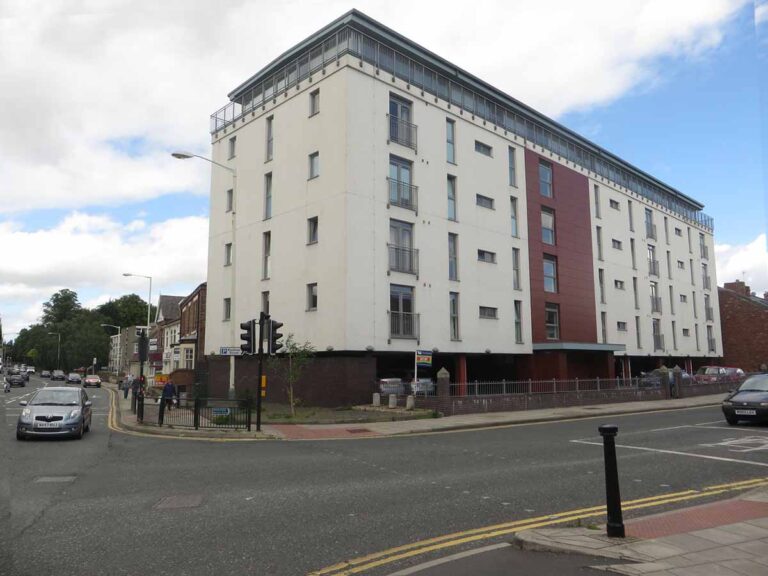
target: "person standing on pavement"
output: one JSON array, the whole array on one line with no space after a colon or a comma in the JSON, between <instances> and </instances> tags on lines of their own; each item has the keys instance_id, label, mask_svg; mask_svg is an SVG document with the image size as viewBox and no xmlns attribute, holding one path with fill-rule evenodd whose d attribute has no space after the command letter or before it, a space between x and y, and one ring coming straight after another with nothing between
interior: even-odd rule
<instances>
[{"instance_id":1,"label":"person standing on pavement","mask_svg":"<svg viewBox=\"0 0 768 576\"><path fill-rule=\"evenodd\" d=\"M174 394L174 386L171 380L168 380L163 388L162 394L163 400L165 404L165 410L170 411L172 408Z\"/></svg>"},{"instance_id":2,"label":"person standing on pavement","mask_svg":"<svg viewBox=\"0 0 768 576\"><path fill-rule=\"evenodd\" d=\"M128 399L128 393L132 386L132 375L128 375L123 381L123 385L122 383L123 389L124 399Z\"/></svg>"}]
</instances>

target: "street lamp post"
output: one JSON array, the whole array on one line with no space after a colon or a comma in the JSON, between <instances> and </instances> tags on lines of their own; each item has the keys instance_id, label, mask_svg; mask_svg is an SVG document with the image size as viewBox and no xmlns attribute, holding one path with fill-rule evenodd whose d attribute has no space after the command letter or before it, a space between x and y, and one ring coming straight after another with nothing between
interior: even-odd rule
<instances>
[{"instance_id":1,"label":"street lamp post","mask_svg":"<svg viewBox=\"0 0 768 576\"><path fill-rule=\"evenodd\" d=\"M236 347L236 333L237 319L236 308L237 304L236 291L237 286L235 269L237 265L237 242L235 241L236 229L237 205L237 174L236 170L232 168L206 157L188 152L180 151L176 151L171 154L174 158L183 160L193 158L197 158L205 161L225 170L231 174L232 178L232 208L231 212L232 234L232 253L231 278L230 323L230 347ZM229 381L228 396L231 400L235 398L235 356L230 355L229 366Z\"/></svg>"},{"instance_id":2,"label":"street lamp post","mask_svg":"<svg viewBox=\"0 0 768 576\"><path fill-rule=\"evenodd\" d=\"M117 329L118 342L117 345L118 350L117 353L116 369L118 381L120 377L120 363L121 357L120 352L121 348L122 328L119 326L108 324L101 324L101 327L109 327Z\"/></svg>"},{"instance_id":3,"label":"street lamp post","mask_svg":"<svg viewBox=\"0 0 768 576\"><path fill-rule=\"evenodd\" d=\"M60 368L60 338L61 334L57 332L49 332L48 335L56 335L57 337L57 361L56 365L58 371Z\"/></svg>"},{"instance_id":4,"label":"street lamp post","mask_svg":"<svg viewBox=\"0 0 768 576\"><path fill-rule=\"evenodd\" d=\"M150 320L151 314L151 306L152 284L152 277L145 275L130 273L123 273L123 277L141 277L149 280L149 289L147 305L147 315L146 332L147 344L149 339ZM140 380L144 374L144 363L140 360Z\"/></svg>"}]
</instances>

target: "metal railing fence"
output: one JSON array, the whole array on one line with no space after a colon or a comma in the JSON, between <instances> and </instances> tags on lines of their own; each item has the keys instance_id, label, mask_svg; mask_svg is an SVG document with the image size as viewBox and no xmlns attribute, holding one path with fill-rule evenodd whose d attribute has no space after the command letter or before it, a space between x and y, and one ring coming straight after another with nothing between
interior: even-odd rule
<instances>
[{"instance_id":1,"label":"metal railing fence","mask_svg":"<svg viewBox=\"0 0 768 576\"><path fill-rule=\"evenodd\" d=\"M178 427L185 427L197 429L244 429L251 430L252 412L255 408L255 401L250 398L238 400L211 398L182 399L176 404L169 405L161 398L137 397L137 422L147 425Z\"/></svg>"}]
</instances>

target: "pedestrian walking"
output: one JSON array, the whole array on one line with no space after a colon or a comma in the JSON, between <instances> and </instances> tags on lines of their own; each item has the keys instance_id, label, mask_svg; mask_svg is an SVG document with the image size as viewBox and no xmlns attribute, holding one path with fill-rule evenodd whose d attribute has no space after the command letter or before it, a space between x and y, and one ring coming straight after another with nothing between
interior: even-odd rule
<instances>
[{"instance_id":1,"label":"pedestrian walking","mask_svg":"<svg viewBox=\"0 0 768 576\"><path fill-rule=\"evenodd\" d=\"M128 393L131 387L132 379L133 378L129 375L123 380L122 385L124 397L124 399L128 399Z\"/></svg>"},{"instance_id":2,"label":"pedestrian walking","mask_svg":"<svg viewBox=\"0 0 768 576\"><path fill-rule=\"evenodd\" d=\"M175 395L174 384L169 379L163 387L162 395L166 410L169 411L172 409L173 401Z\"/></svg>"}]
</instances>

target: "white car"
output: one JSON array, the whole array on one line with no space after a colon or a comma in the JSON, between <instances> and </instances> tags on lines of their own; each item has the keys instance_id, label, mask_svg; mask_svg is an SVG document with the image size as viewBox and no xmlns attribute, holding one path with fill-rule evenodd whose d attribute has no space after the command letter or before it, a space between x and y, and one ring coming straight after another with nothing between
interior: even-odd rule
<instances>
[{"instance_id":1,"label":"white car","mask_svg":"<svg viewBox=\"0 0 768 576\"><path fill-rule=\"evenodd\" d=\"M33 374L37 371L36 370L34 366L27 366L26 368L26 372L32 374Z\"/></svg>"}]
</instances>

